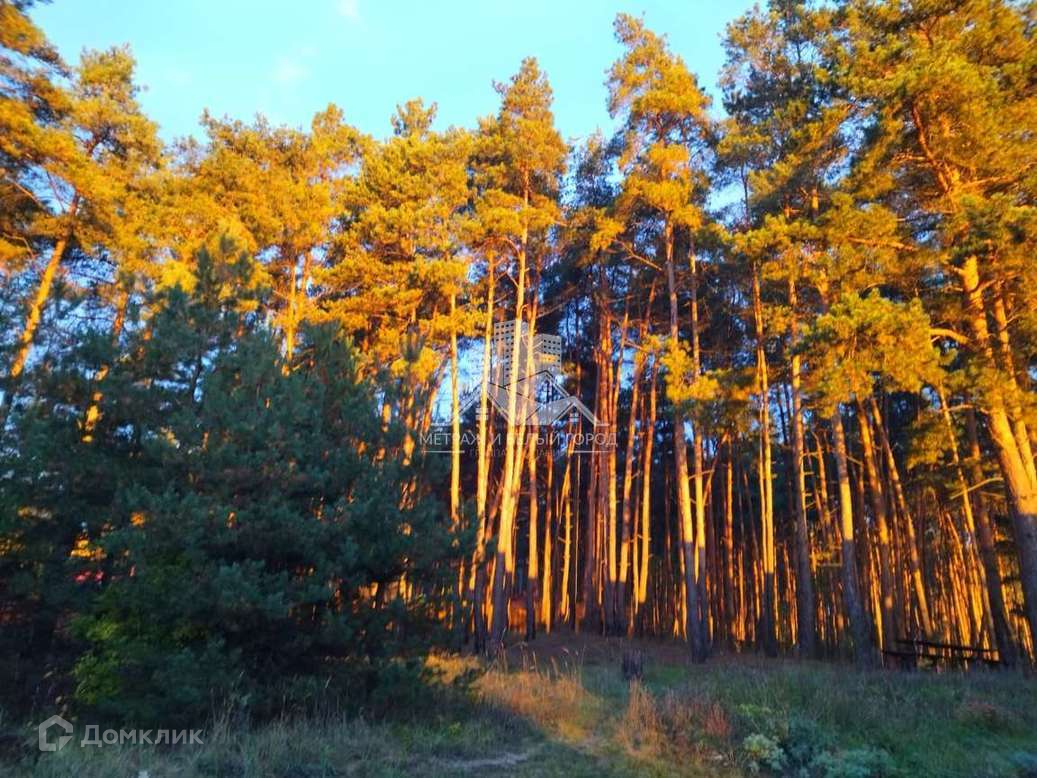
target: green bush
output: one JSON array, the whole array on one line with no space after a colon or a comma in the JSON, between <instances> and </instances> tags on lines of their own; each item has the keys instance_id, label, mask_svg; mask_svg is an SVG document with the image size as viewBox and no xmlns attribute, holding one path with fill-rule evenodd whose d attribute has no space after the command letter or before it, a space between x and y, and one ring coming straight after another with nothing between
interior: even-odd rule
<instances>
[{"instance_id":1,"label":"green bush","mask_svg":"<svg viewBox=\"0 0 1037 778\"><path fill-rule=\"evenodd\" d=\"M198 716L231 700L261 713L313 699L315 683L328 698L367 700L385 681L421 677L415 662L435 641L433 593L446 590L442 577L456 553L447 522L432 502L405 497L404 485L411 474L395 460L377 454L385 447L370 390L357 380L349 349L326 333L315 338L314 357L284 376L273 342L260 336L217 358L204 383L199 403L178 408L145 446L156 467L168 475L159 488L130 484L116 499L132 519L103 537L109 579L90 614L80 619L77 628L91 648L76 667L77 698L105 714L130 718Z\"/></svg>"},{"instance_id":2,"label":"green bush","mask_svg":"<svg viewBox=\"0 0 1037 778\"><path fill-rule=\"evenodd\" d=\"M885 750L867 747L831 752L825 752L814 759L811 766L814 772L823 778L884 778L894 775L896 770L892 757Z\"/></svg>"},{"instance_id":3,"label":"green bush","mask_svg":"<svg viewBox=\"0 0 1037 778\"><path fill-rule=\"evenodd\" d=\"M790 764L797 767L805 767L811 764L815 757L832 746L832 737L814 720L802 715L793 715L789 717L787 734L783 742L783 746L789 757Z\"/></svg>"},{"instance_id":4,"label":"green bush","mask_svg":"<svg viewBox=\"0 0 1037 778\"><path fill-rule=\"evenodd\" d=\"M447 637L442 617L468 542L456 533L419 458L404 464L402 431L380 419L381 398L395 388L362 378L351 346L332 328L301 332L293 364L287 365L272 331L250 312L252 287L232 261L215 262L202 254L191 294L175 289L158 297L148 328L133 327L116 353L90 356L84 349L50 372L54 381L20 417L20 445L4 463L11 475L0 506L0 541L26 552L4 560L8 581L21 581L19 592L0 591L27 618L26 635L47 636L51 651L62 657L61 679L72 678L76 704L101 720L147 726L197 725L214 715L266 716L299 709L388 706L429 676L422 658ZM102 414L91 444L82 443L79 424L92 387L80 377L93 358L112 366L104 384ZM84 543L81 557L68 558L76 542Z\"/></svg>"},{"instance_id":5,"label":"green bush","mask_svg":"<svg viewBox=\"0 0 1037 778\"><path fill-rule=\"evenodd\" d=\"M786 713L764 705L746 703L736 706L736 717L741 729L750 734L761 734L773 740L780 742L784 741L788 735L789 729L789 720Z\"/></svg>"},{"instance_id":6,"label":"green bush","mask_svg":"<svg viewBox=\"0 0 1037 778\"><path fill-rule=\"evenodd\" d=\"M786 754L777 741L763 734L753 734L745 738L742 743L742 754L746 765L751 773L757 774L764 768L779 774L785 769L787 762Z\"/></svg>"}]
</instances>

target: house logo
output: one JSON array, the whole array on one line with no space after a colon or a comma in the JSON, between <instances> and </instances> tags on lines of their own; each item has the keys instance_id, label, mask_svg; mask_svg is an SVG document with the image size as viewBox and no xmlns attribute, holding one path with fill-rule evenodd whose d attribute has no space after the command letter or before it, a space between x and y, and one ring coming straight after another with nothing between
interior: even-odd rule
<instances>
[{"instance_id":1,"label":"house logo","mask_svg":"<svg viewBox=\"0 0 1037 778\"><path fill-rule=\"evenodd\" d=\"M38 728L38 743L40 752L53 752L58 751L66 745L72 738L73 725L59 715L54 715L40 724ZM56 737L56 742L52 742L49 736L51 731L57 728L65 734L61 734Z\"/></svg>"},{"instance_id":2,"label":"house logo","mask_svg":"<svg viewBox=\"0 0 1037 778\"><path fill-rule=\"evenodd\" d=\"M574 414L581 415L596 428L602 424L591 410L578 398L569 394L564 386L561 365L562 344L560 336L541 334L530 337L527 323L522 322L517 332L514 320L495 323L491 341L491 362L487 393L488 400L505 421L517 426L549 426ZM478 387L465 395L461 407L462 414L479 402L480 394ZM515 396L514 415L509 412L509 395L513 391Z\"/></svg>"}]
</instances>

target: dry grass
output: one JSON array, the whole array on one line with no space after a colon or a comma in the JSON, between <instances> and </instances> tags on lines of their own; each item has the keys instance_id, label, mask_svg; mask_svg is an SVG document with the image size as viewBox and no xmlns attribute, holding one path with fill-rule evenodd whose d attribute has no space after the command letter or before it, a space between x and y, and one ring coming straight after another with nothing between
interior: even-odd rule
<instances>
[{"instance_id":1,"label":"dry grass","mask_svg":"<svg viewBox=\"0 0 1037 778\"><path fill-rule=\"evenodd\" d=\"M579 657L574 657L563 664L551 658L544 667L537 667L535 663L520 669L510 670L505 666L494 667L480 678L476 686L480 700L489 706L499 708L533 723L543 731L568 743L581 743L589 737L592 729L603 715L602 701L586 689Z\"/></svg>"},{"instance_id":2,"label":"dry grass","mask_svg":"<svg viewBox=\"0 0 1037 778\"><path fill-rule=\"evenodd\" d=\"M488 774L514 776L713 776L795 774L810 778L912 776L981 778L1037 776L1037 682L1031 677L1003 674L860 673L846 666L718 656L704 666L689 664L686 654L670 645L636 644L649 657L643 681L626 683L620 672L623 641L551 636L534 647L514 646L500 662L489 667L470 657L442 656L433 659L445 687L429 709L376 723L359 718L279 720L245 731L224 719L209 730L203 747L67 747L57 754L38 754L32 727L0 727L24 744L19 758L0 765L0 774L23 778L164 778L171 776L218 778L337 778L341 776L446 776ZM788 767L777 772L768 766L782 760Z\"/></svg>"},{"instance_id":3,"label":"dry grass","mask_svg":"<svg viewBox=\"0 0 1037 778\"><path fill-rule=\"evenodd\" d=\"M630 684L625 713L615 732L616 741L623 745L629 755L640 762L652 765L657 772L666 773L674 766L687 765L699 765L703 774L723 773L735 763L735 753L729 746L731 727L724 709L714 701L697 698L687 690L666 692L655 696L638 681Z\"/></svg>"}]
</instances>

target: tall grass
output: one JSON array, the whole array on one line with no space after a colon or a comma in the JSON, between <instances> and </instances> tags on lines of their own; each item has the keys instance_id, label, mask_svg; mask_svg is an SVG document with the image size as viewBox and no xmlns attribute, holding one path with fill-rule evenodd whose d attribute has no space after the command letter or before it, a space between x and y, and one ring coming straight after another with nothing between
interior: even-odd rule
<instances>
[{"instance_id":1,"label":"tall grass","mask_svg":"<svg viewBox=\"0 0 1037 778\"><path fill-rule=\"evenodd\" d=\"M82 748L70 745L55 754L38 754L34 728L3 727L21 743L0 766L0 774L24 778L98 778L192 776L219 778L329 778L333 776L572 775L796 775L805 778L924 776L975 778L1037 776L1037 680L1022 675L1001 673L945 674L864 672L823 664L721 658L702 667L669 658L648 664L643 681L625 682L612 651L600 651L592 657L565 650L546 660L529 653L487 667L472 658L438 657L433 661L442 681L430 704L379 720L331 715L280 719L249 728L228 715L218 716L199 746Z\"/></svg>"}]
</instances>

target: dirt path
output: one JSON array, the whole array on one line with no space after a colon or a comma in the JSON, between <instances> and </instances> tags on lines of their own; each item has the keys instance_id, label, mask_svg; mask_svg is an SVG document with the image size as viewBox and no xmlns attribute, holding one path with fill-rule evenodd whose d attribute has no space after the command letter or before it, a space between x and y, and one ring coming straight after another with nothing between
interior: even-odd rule
<instances>
[{"instance_id":1,"label":"dirt path","mask_svg":"<svg viewBox=\"0 0 1037 778\"><path fill-rule=\"evenodd\" d=\"M467 760L436 760L437 766L454 771L468 772L490 768L510 768L515 767L527 761L543 749L543 745L537 745L523 752L508 752L496 757L479 758Z\"/></svg>"}]
</instances>

